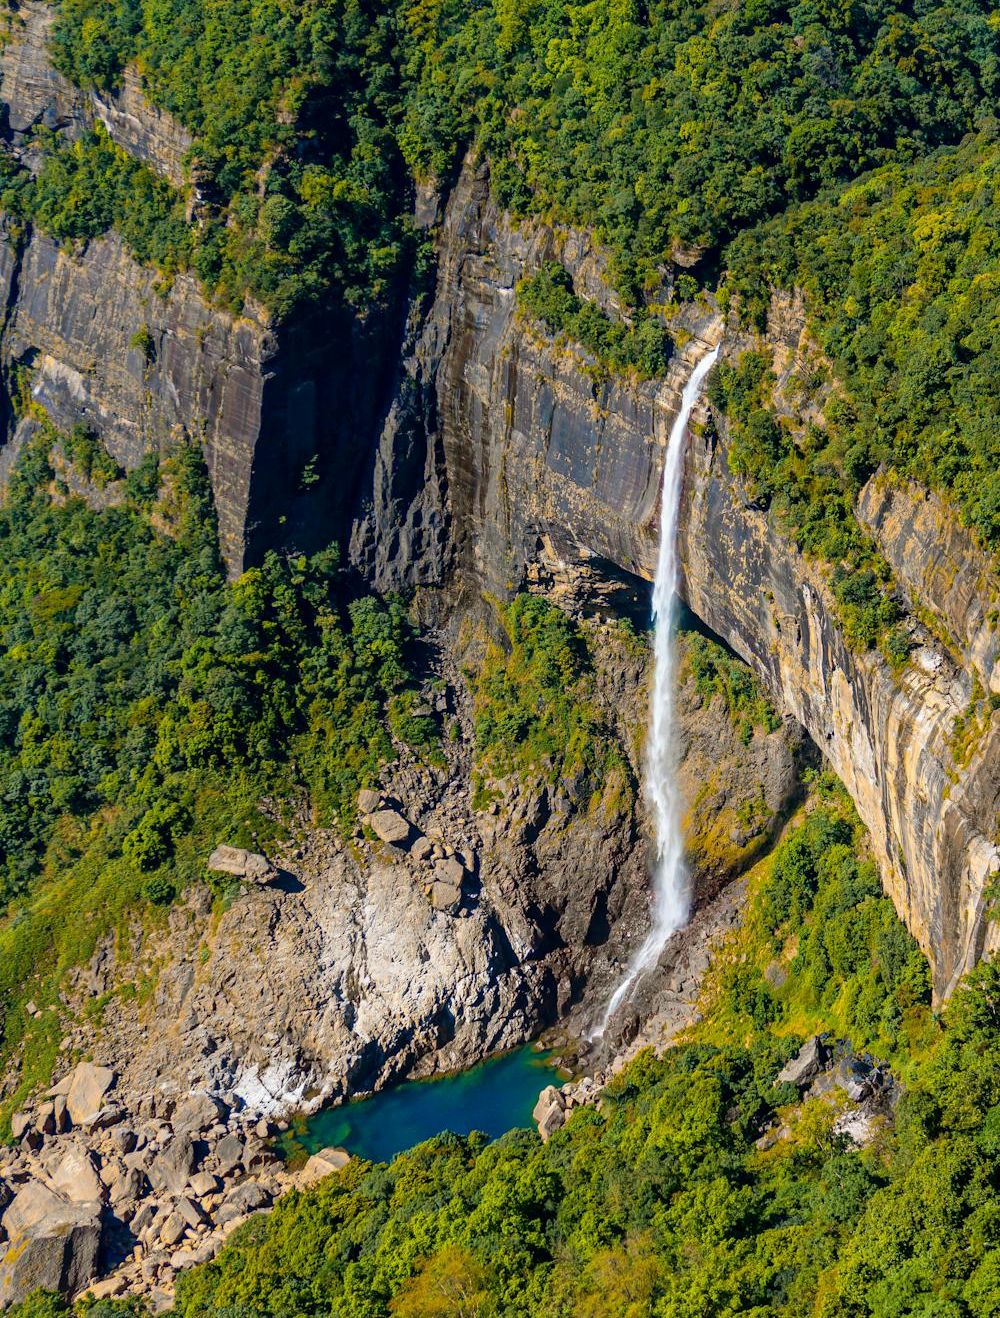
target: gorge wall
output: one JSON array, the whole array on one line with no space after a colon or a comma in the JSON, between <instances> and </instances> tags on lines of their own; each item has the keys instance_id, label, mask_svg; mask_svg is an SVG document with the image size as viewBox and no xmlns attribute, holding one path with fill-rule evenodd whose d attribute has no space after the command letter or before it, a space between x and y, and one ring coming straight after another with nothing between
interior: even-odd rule
<instances>
[{"instance_id":1,"label":"gorge wall","mask_svg":"<svg viewBox=\"0 0 1000 1318\"><path fill-rule=\"evenodd\" d=\"M539 334L517 312L515 285L523 275L556 258L572 273L578 292L616 311L601 253L584 235L540 224L512 225L491 200L487 171L467 161L439 219L437 288L428 308L416 301L365 327L317 311L275 331L262 315L235 316L210 304L189 276L164 281L136 263L113 234L69 252L38 231L0 233L0 366L9 389L16 365L30 366L32 393L58 426L89 425L127 468L182 434L203 444L214 489L223 551L232 573L282 542L304 549L339 536L358 572L379 588L434 587L420 598L437 618L489 613L483 601L535 582L613 611L635 601L653 568L664 444L689 365L723 330L710 308L689 307L679 325L688 337L664 380L634 384L604 378L577 350ZM864 492L859 509L903 586L919 600L922 623L914 662L897 675L877 656L851 653L838 628L823 574L777 535L728 470L724 427L697 433L688 455L683 543L684 595L696 613L756 669L819 745L852 793L872 835L889 892L932 961L939 995L996 939L987 918L989 877L1000 868L997 839L1000 739L978 693L999 693L996 575L943 507L921 491L876 478ZM184 183L189 139L180 125L146 103L134 73L116 98L80 92L53 70L45 52L49 9L33 0L14 11L0 57L1 132L14 153L32 167L31 128L40 124L73 138L100 121L115 140L175 184ZM8 405L0 472L7 470L23 436ZM434 198L418 198L419 223L437 218ZM775 343L787 354L796 348L794 328ZM315 460L318 483L301 479Z\"/></svg>"},{"instance_id":2,"label":"gorge wall","mask_svg":"<svg viewBox=\"0 0 1000 1318\"><path fill-rule=\"evenodd\" d=\"M573 275L578 293L610 306L599 254L579 235L536 224L514 226L494 207L485 171L467 164L442 219L437 295L428 317L410 344L400 388L374 461L373 499L355 529L354 555L380 587L449 580L461 599L502 596L538 577L591 590L608 585L611 567L649 579L653 570L663 447L691 361L723 332L709 312L688 311L686 344L663 381L641 384L601 381L579 352L541 336L516 313L515 282L545 261L559 258ZM683 594L693 611L755 668L813 739L851 792L871 836L888 892L931 962L936 993L946 996L959 975L999 940L989 917L989 880L1000 868L997 822L1000 805L1000 734L984 693L1000 693L997 574L956 519L928 492L877 476L862 493L859 509L913 605L916 646L911 664L896 674L877 652L855 654L844 641L825 574L776 531L727 468L724 424L696 425L687 460L682 540ZM794 357L805 326L800 314L777 319L769 337L780 361Z\"/></svg>"},{"instance_id":3,"label":"gorge wall","mask_svg":"<svg viewBox=\"0 0 1000 1318\"><path fill-rule=\"evenodd\" d=\"M114 457L129 469L145 455L185 436L203 446L213 486L223 552L232 573L289 537L306 546L329 542L331 519L346 520L367 447L357 439L374 431L392 375L399 330L392 312L385 323L347 323L335 309L315 309L296 316L278 332L258 310L236 316L210 303L194 278L181 274L168 280L136 262L114 234L67 250L31 226L16 232L9 224L0 229L0 369L9 392L15 365L32 367L32 392L60 429L82 424L99 434ZM99 122L116 142L176 186L184 183L190 138L180 124L145 101L136 72L130 70L117 97L79 90L52 68L46 45L53 14L51 6L30 0L13 10L0 52L0 135L20 161L33 169L40 163L30 134L39 125L73 140ZM8 403L5 413L7 452L0 456L0 471L8 468L18 444ZM319 482L307 488L301 477L312 461Z\"/></svg>"}]
</instances>

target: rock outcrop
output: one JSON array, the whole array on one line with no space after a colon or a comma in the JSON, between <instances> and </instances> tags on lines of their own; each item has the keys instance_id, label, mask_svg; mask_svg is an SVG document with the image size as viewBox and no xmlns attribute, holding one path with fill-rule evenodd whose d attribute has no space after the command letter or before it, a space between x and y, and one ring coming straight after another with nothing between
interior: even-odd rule
<instances>
[{"instance_id":1,"label":"rock outcrop","mask_svg":"<svg viewBox=\"0 0 1000 1318\"><path fill-rule=\"evenodd\" d=\"M973 541L939 503L914 487L876 476L862 494L859 507L901 584L912 592L915 613L931 620L909 664L897 674L877 652L858 653L849 647L838 624L826 574L775 529L766 514L748 500L727 466L724 425L719 439L696 433L689 447L681 539L684 594L692 609L752 665L814 740L850 792L871 835L887 891L930 961L937 997L947 996L959 976L1000 939L987 917L989 880L1000 870L997 823L1000 806L1000 723L985 692L996 687L997 634L988 614L1000 592L1000 581Z\"/></svg>"}]
</instances>

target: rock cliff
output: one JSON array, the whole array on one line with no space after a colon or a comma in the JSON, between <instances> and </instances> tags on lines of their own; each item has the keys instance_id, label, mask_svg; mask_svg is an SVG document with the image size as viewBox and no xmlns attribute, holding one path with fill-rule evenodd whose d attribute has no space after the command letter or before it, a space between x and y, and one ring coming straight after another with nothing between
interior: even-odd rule
<instances>
[{"instance_id":1,"label":"rock cliff","mask_svg":"<svg viewBox=\"0 0 1000 1318\"><path fill-rule=\"evenodd\" d=\"M195 280L185 274L166 280L136 262L114 234L68 250L29 226L25 233L0 232L0 369L9 393L14 366L32 367L33 393L60 428L82 424L98 433L114 456L129 469L147 453L185 436L204 446L213 486L224 556L233 574L276 544L293 540L305 549L326 542L347 521L368 446L357 437L376 433L393 373L399 333L395 311L367 325L325 308L300 313L278 331L253 309L238 317L210 303ZM121 146L178 187L184 185L190 137L179 123L147 102L135 70L127 70L120 93L108 97L76 88L51 67L46 44L53 11L48 4L30 2L15 8L0 53L0 136L29 169L38 164L30 133L39 124L72 140L99 122ZM15 435L11 406L5 396L1 419L8 451ZM301 478L310 463L317 479L308 489ZM11 452L0 454L0 472L10 465Z\"/></svg>"},{"instance_id":2,"label":"rock cliff","mask_svg":"<svg viewBox=\"0 0 1000 1318\"><path fill-rule=\"evenodd\" d=\"M379 586L448 581L457 599L474 602L484 591L504 596L539 574L562 581L652 575L664 445L690 361L723 331L710 315L692 312L684 332L692 335L663 382L603 382L581 354L541 336L517 315L515 282L547 259L563 260L581 293L609 304L599 255L583 237L537 224L514 226L491 202L486 171L467 164L445 210L440 234L437 294L428 316L411 336L399 391L374 459L373 498L354 529L354 557ZM823 571L796 551L752 504L728 469L724 426L707 427L697 412L686 468L682 542L685 598L695 612L760 674L846 782L874 839L888 892L930 959L939 996L997 939L987 917L989 879L1000 867L997 831L1000 741L987 697L998 685L997 574L951 514L927 492L877 476L863 492L858 509L912 600L920 642L906 671L896 674L878 654L853 654L840 631ZM771 336L779 366L795 356L804 328L798 304L776 322Z\"/></svg>"}]
</instances>

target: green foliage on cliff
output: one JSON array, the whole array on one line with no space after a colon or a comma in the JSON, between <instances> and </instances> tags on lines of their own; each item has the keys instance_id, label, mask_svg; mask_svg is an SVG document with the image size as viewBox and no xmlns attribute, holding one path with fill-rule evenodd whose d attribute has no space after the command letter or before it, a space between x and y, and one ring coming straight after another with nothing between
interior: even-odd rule
<instances>
[{"instance_id":1,"label":"green foliage on cliff","mask_svg":"<svg viewBox=\"0 0 1000 1318\"><path fill-rule=\"evenodd\" d=\"M200 193L215 259L204 275L233 306L248 292L281 314L300 300L333 295L357 311L378 306L414 255L410 220L414 177L446 178L469 141L486 152L499 198L519 212L540 212L596 230L612 254L618 285L635 306L677 248L713 251L739 230L864 169L960 139L997 94L1000 38L981 0L951 0L932 6L888 0L836 8L803 1L741 4L721 12L692 2L501 0L469 6L446 0L378 5L369 0L293 0L281 6L258 0L61 0L51 44L57 66L82 87L114 88L133 61L152 100L178 117L194 136L189 165Z\"/></svg>"},{"instance_id":2,"label":"green foliage on cliff","mask_svg":"<svg viewBox=\"0 0 1000 1318\"><path fill-rule=\"evenodd\" d=\"M703 700L710 701L717 695L722 697L730 718L738 730L743 743L748 745L756 727L770 733L781 726L781 719L766 691L746 664L739 660L721 644L696 631L682 631L679 638L684 660L694 677L697 691Z\"/></svg>"},{"instance_id":3,"label":"green foliage on cliff","mask_svg":"<svg viewBox=\"0 0 1000 1318\"><path fill-rule=\"evenodd\" d=\"M996 95L1000 46L989 6L972 0L930 6L881 0L843 6L769 0L718 7L665 0L590 0L499 0L476 10L458 27L454 3L420 4L402 11L403 22L418 38L419 83L409 102L405 147L413 164L440 174L455 134L474 134L490 159L499 197L521 211L544 211L575 224L595 227L613 252L621 284L633 300L676 248L712 249L742 228L894 156L908 160L938 143L958 141Z\"/></svg>"},{"instance_id":4,"label":"green foliage on cliff","mask_svg":"<svg viewBox=\"0 0 1000 1318\"><path fill-rule=\"evenodd\" d=\"M600 368L613 373L629 373L641 379L662 375L666 370L671 354L671 341L663 327L647 315L640 315L632 325L613 319L593 301L580 298L575 294L570 274L559 263L548 263L530 277L519 282L516 290L519 305L528 316L542 325L548 333L580 344L595 358Z\"/></svg>"},{"instance_id":5,"label":"green foliage on cliff","mask_svg":"<svg viewBox=\"0 0 1000 1318\"><path fill-rule=\"evenodd\" d=\"M881 642L892 662L904 659L909 648L894 629L901 613L892 593L890 568L858 522L853 509L865 472L853 452L845 452L842 433L811 423L796 428L776 417L772 401L773 376L767 353L747 350L732 363L722 362L712 371L706 391L711 404L727 419L727 460L732 471L742 479L750 497L758 506L770 509L778 525L805 553L832 564L830 579L838 614L848 643L862 650Z\"/></svg>"},{"instance_id":6,"label":"green foliage on cliff","mask_svg":"<svg viewBox=\"0 0 1000 1318\"><path fill-rule=\"evenodd\" d=\"M199 0L66 0L60 5L51 45L56 66L81 86L109 90L119 85L125 63L136 60L151 99L177 117L195 137L188 164L200 199L202 224L177 233L167 265L179 266L188 247L192 266L219 300L237 310L249 295L280 318L301 302L331 302L360 316L384 304L394 284L410 275L420 247L409 219L413 195L395 136L403 98L393 8L360 1L296 0L280 5L253 0L228 0L207 6ZM94 180L94 195L104 207L116 191L112 173ZM118 211L111 221L119 228L127 215Z\"/></svg>"},{"instance_id":7,"label":"green foliage on cliff","mask_svg":"<svg viewBox=\"0 0 1000 1318\"><path fill-rule=\"evenodd\" d=\"M937 1026L928 1012L926 968L857 854L863 839L839 792L821 782L820 801L752 887L750 925L732 953L735 965L783 936L800 944L787 961L788 981L772 997L764 1026L755 1021L747 988L731 976L722 987L732 1037L715 1039L701 1029L658 1060L646 1051L611 1082L599 1110L583 1108L543 1147L533 1132L514 1131L487 1147L480 1138L438 1137L380 1167L357 1161L307 1194L295 1194L239 1231L217 1260L182 1276L175 1310L185 1318L211 1313L334 1314L347 1318L466 1313L493 1318L597 1318L601 1316L816 1318L987 1318L1000 1302L995 1188L1000 1158L994 1127L1000 1096L1000 971L987 964L968 977ZM861 1152L833 1131L839 1104L827 1095L801 1100L792 1086L772 1083L801 1033L852 1018L858 1043L887 1039L907 1069L907 1091L873 1143ZM761 1131L770 1124L786 1133L767 1150L755 1147Z\"/></svg>"},{"instance_id":8,"label":"green foliage on cliff","mask_svg":"<svg viewBox=\"0 0 1000 1318\"><path fill-rule=\"evenodd\" d=\"M159 904L203 873L207 853L221 840L255 848L281 835L281 800L310 800L317 818L351 823L356 792L394 752L386 721L405 736L407 723L393 716L410 683L408 654L413 632L399 601L345 596L333 549L309 559L272 555L227 584L218 552L210 494L200 452L182 447L158 464L153 458L103 492L117 501L100 512L70 494L48 457L59 436L45 421L19 462L0 512L0 555L6 567L0 590L0 1007L4 1056L27 1031L25 1084L42 1077L61 1036L56 1012L31 1021L22 1006L31 996L40 1007L54 1001L61 973L85 959L100 938L146 900ZM81 451L80 437L63 437L63 459ZM98 461L85 445L92 476Z\"/></svg>"},{"instance_id":9,"label":"green foliage on cliff","mask_svg":"<svg viewBox=\"0 0 1000 1318\"><path fill-rule=\"evenodd\" d=\"M537 776L568 791L571 798L585 802L609 788L615 793L633 793L634 780L609 718L598 702L595 684L595 668L586 631L556 605L539 596L521 593L500 614L503 642L488 642L482 666L470 673L474 710L476 802L483 804L492 784L513 774L525 778Z\"/></svg>"},{"instance_id":10,"label":"green foliage on cliff","mask_svg":"<svg viewBox=\"0 0 1000 1318\"><path fill-rule=\"evenodd\" d=\"M882 462L950 495L984 545L1000 550L1000 436L995 399L1000 364L995 329L1000 307L1000 210L996 199L1000 168L1000 138L994 122L956 151L941 152L914 167L891 166L867 176L826 201L793 209L786 217L734 243L729 254L732 287L745 317L763 324L772 286L804 288L819 341L843 384L826 406L823 462L848 496Z\"/></svg>"}]
</instances>

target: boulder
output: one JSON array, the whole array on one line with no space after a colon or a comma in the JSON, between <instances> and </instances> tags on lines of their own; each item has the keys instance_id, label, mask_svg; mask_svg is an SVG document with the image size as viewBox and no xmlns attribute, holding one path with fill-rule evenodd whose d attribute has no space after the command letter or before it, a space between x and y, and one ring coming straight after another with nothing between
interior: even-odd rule
<instances>
[{"instance_id":1,"label":"boulder","mask_svg":"<svg viewBox=\"0 0 1000 1318\"><path fill-rule=\"evenodd\" d=\"M411 856L417 861L422 863L430 860L434 849L434 845L430 838L425 835L419 835L413 843L410 849Z\"/></svg>"},{"instance_id":2,"label":"boulder","mask_svg":"<svg viewBox=\"0 0 1000 1318\"><path fill-rule=\"evenodd\" d=\"M33 1115L29 1112L21 1111L13 1114L11 1118L11 1131L14 1141L20 1141L24 1135L28 1130L33 1128Z\"/></svg>"},{"instance_id":3,"label":"boulder","mask_svg":"<svg viewBox=\"0 0 1000 1318\"><path fill-rule=\"evenodd\" d=\"M786 1064L775 1080L775 1085L789 1083L801 1088L806 1086L823 1070L825 1063L825 1051L819 1037L815 1036L804 1044L797 1054Z\"/></svg>"},{"instance_id":4,"label":"boulder","mask_svg":"<svg viewBox=\"0 0 1000 1318\"><path fill-rule=\"evenodd\" d=\"M183 1132L173 1138L163 1151L154 1158L148 1170L148 1177L155 1191L162 1193L168 1192L178 1194L185 1189L196 1165L196 1155L194 1146L189 1133Z\"/></svg>"},{"instance_id":5,"label":"boulder","mask_svg":"<svg viewBox=\"0 0 1000 1318\"><path fill-rule=\"evenodd\" d=\"M309 1158L299 1175L299 1184L303 1186L311 1185L335 1172L340 1170L350 1162L350 1156L345 1150L338 1148L325 1148Z\"/></svg>"},{"instance_id":6,"label":"boulder","mask_svg":"<svg viewBox=\"0 0 1000 1318\"><path fill-rule=\"evenodd\" d=\"M406 850L413 830L411 825L398 811L391 809L383 809L368 815L364 821L381 841L398 848Z\"/></svg>"},{"instance_id":7,"label":"boulder","mask_svg":"<svg viewBox=\"0 0 1000 1318\"><path fill-rule=\"evenodd\" d=\"M378 810L382 801L382 796L380 792L372 789L363 789L358 793L357 802L359 812L362 816L372 814Z\"/></svg>"},{"instance_id":8,"label":"boulder","mask_svg":"<svg viewBox=\"0 0 1000 1318\"><path fill-rule=\"evenodd\" d=\"M257 1182L246 1182L232 1190L226 1197L215 1216L217 1223L222 1225L271 1206L272 1196Z\"/></svg>"},{"instance_id":9,"label":"boulder","mask_svg":"<svg viewBox=\"0 0 1000 1318\"><path fill-rule=\"evenodd\" d=\"M207 1221L206 1215L199 1205L192 1199L183 1195L176 1200L175 1210L185 1221L189 1227L195 1228Z\"/></svg>"},{"instance_id":10,"label":"boulder","mask_svg":"<svg viewBox=\"0 0 1000 1318\"><path fill-rule=\"evenodd\" d=\"M70 1144L50 1179L52 1187L71 1201L77 1203L91 1202L102 1199L104 1190L93 1155L81 1145Z\"/></svg>"},{"instance_id":11,"label":"boulder","mask_svg":"<svg viewBox=\"0 0 1000 1318\"><path fill-rule=\"evenodd\" d=\"M179 1212L173 1212L165 1219L160 1228L159 1237L163 1244L169 1247L180 1243L188 1229L188 1224Z\"/></svg>"},{"instance_id":12,"label":"boulder","mask_svg":"<svg viewBox=\"0 0 1000 1318\"><path fill-rule=\"evenodd\" d=\"M101 1211L99 1203L71 1203L38 1182L29 1182L18 1194L3 1216L3 1224L10 1240L0 1261L0 1309L19 1301L35 1290L44 1289L69 1294L79 1291L95 1276L101 1241Z\"/></svg>"},{"instance_id":13,"label":"boulder","mask_svg":"<svg viewBox=\"0 0 1000 1318\"><path fill-rule=\"evenodd\" d=\"M460 889L464 880L466 872L462 863L456 857L448 857L436 861L433 867L433 873L436 881L456 887Z\"/></svg>"},{"instance_id":14,"label":"boulder","mask_svg":"<svg viewBox=\"0 0 1000 1318\"><path fill-rule=\"evenodd\" d=\"M190 1094L180 1102L173 1115L173 1125L175 1130L199 1134L205 1132L218 1123L226 1121L229 1115L228 1107L219 1099L206 1093Z\"/></svg>"},{"instance_id":15,"label":"boulder","mask_svg":"<svg viewBox=\"0 0 1000 1318\"><path fill-rule=\"evenodd\" d=\"M264 884L277 877L277 870L266 857L259 853L252 853L243 849L220 844L210 855L207 862L208 869L216 872L223 873L252 882Z\"/></svg>"},{"instance_id":16,"label":"boulder","mask_svg":"<svg viewBox=\"0 0 1000 1318\"><path fill-rule=\"evenodd\" d=\"M215 1152L219 1174L224 1178L231 1174L243 1161L245 1150L243 1142L234 1134L229 1134L222 1139L216 1147Z\"/></svg>"},{"instance_id":17,"label":"boulder","mask_svg":"<svg viewBox=\"0 0 1000 1318\"><path fill-rule=\"evenodd\" d=\"M436 881L430 885L430 901L435 910L447 913L455 913L461 905L461 888L448 882Z\"/></svg>"},{"instance_id":18,"label":"boulder","mask_svg":"<svg viewBox=\"0 0 1000 1318\"><path fill-rule=\"evenodd\" d=\"M53 1101L48 1101L39 1105L35 1113L35 1130L44 1135L53 1135L56 1131L55 1107Z\"/></svg>"},{"instance_id":19,"label":"boulder","mask_svg":"<svg viewBox=\"0 0 1000 1318\"><path fill-rule=\"evenodd\" d=\"M195 1174L190 1181L190 1189L193 1194L202 1199L214 1193L218 1188L219 1182L215 1175L207 1171L202 1171Z\"/></svg>"},{"instance_id":20,"label":"boulder","mask_svg":"<svg viewBox=\"0 0 1000 1318\"><path fill-rule=\"evenodd\" d=\"M101 1113L105 1096L115 1083L116 1076L113 1070L87 1062L82 1062L74 1070L66 1096L68 1116L74 1125L83 1126L91 1124Z\"/></svg>"},{"instance_id":21,"label":"boulder","mask_svg":"<svg viewBox=\"0 0 1000 1318\"><path fill-rule=\"evenodd\" d=\"M566 1123L566 1100L559 1089L551 1085L542 1090L533 1110L532 1116L537 1125L540 1137L544 1143Z\"/></svg>"}]
</instances>

